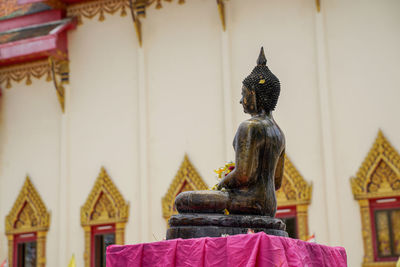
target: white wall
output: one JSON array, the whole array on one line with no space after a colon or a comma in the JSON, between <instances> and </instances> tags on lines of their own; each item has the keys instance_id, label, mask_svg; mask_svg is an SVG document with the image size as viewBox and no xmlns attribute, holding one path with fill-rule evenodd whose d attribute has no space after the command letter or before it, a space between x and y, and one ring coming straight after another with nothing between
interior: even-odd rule
<instances>
[{"instance_id":1,"label":"white wall","mask_svg":"<svg viewBox=\"0 0 400 267\"><path fill-rule=\"evenodd\" d=\"M136 224L140 215L136 212L139 208L137 180L138 180L138 151L137 82L137 43L135 33L129 17L107 16L107 20L100 24L94 20L85 20L83 25L69 35L69 49L71 74L69 112L68 117L69 127L68 131L69 141L69 176L70 181L69 208L69 220L67 258L74 252L79 266L83 264L84 240L84 233L80 223L80 210L92 188L102 165L106 168L109 175L126 200L130 202L130 215L126 230L126 243L138 242L139 229Z\"/></svg>"},{"instance_id":2,"label":"white wall","mask_svg":"<svg viewBox=\"0 0 400 267\"><path fill-rule=\"evenodd\" d=\"M51 83L46 82L43 77L42 80L35 80L31 86L25 86L24 82L15 85L9 90L2 90L1 115L0 156L1 160L0 175L0 189L1 219L0 230L2 234L0 240L0 256L2 260L7 257L7 240L5 234L5 217L10 211L24 183L27 174L31 180L51 214L50 228L47 238L47 254L52 256L47 259L49 266L56 266L57 256L57 239L59 210L58 205L58 194L57 190L59 181L59 156L60 152L59 145L61 109L57 100L56 92Z\"/></svg>"},{"instance_id":3,"label":"white wall","mask_svg":"<svg viewBox=\"0 0 400 267\"><path fill-rule=\"evenodd\" d=\"M221 108L223 102L222 95L220 39L221 28L217 10L213 1L188 1L185 5L165 4L162 10L149 10L148 17L144 21L144 48L146 52L146 67L148 87L149 159L149 183L151 187L150 201L151 231L159 239L165 236L166 227L165 222L162 218L161 199L166 192L186 153L208 185L215 183L213 170L223 163L223 120Z\"/></svg>"},{"instance_id":4,"label":"white wall","mask_svg":"<svg viewBox=\"0 0 400 267\"><path fill-rule=\"evenodd\" d=\"M347 251L349 266L360 266L363 253L359 209L351 194L349 178L355 174L380 128L396 148L400 147L400 127L397 122L400 75L400 37L397 33L400 24L399 1L353 1L335 0L323 1L327 77L331 118L334 176L339 194L329 199L325 194L322 119L320 113L320 93L317 60L315 0L293 1L233 0L226 2L227 32L223 33L215 0L198 0L179 5L175 2L165 3L160 11L151 7L143 21L143 47L139 48L131 18L107 15L104 22L84 19L84 25L69 33L70 83L65 116L61 114L52 83L34 80L32 86L16 85L10 90L4 90L0 105L0 219L9 212L28 172L52 215L47 247L48 266L66 265L71 254L75 253L78 267L83 265L84 239L80 219L80 210L93 186L101 166L105 168L125 199L130 202L130 215L126 230L126 243L158 240L164 238L166 227L161 210L161 202L186 153L207 184L215 184L213 170L224 163L226 146L231 146L233 132L226 132L224 120L230 120L235 130L240 122L247 118L239 104L241 83L254 67L260 46L264 46L270 69L278 76L282 84L281 96L274 114L287 139L287 152L291 160L306 180L313 183L313 198L309 213L309 228L320 243L333 244L329 238L326 207L338 203L340 238ZM232 111L224 109L224 99L229 96L222 88L230 83ZM6 239L4 235L0 237L0 259L6 257ZM147 192L140 192L144 181L149 187ZM226 53L231 64L223 63ZM144 122L145 132L140 125L141 118ZM144 102L146 109L139 109ZM0 231L5 232L3 222ZM141 146L147 149L144 155Z\"/></svg>"},{"instance_id":5,"label":"white wall","mask_svg":"<svg viewBox=\"0 0 400 267\"><path fill-rule=\"evenodd\" d=\"M340 213L340 220L343 244L346 248L349 260L349 266L359 266L362 260L363 251L362 247L361 222L358 204L353 200L349 178L355 175L376 138L379 128L399 152L400 148L400 126L397 118L400 113L400 108L398 104L400 83L400 36L398 32L400 25L400 1L343 1L327 1L325 8L326 14L326 30L327 36L329 81L331 96L335 161L335 172L338 186Z\"/></svg>"}]
</instances>

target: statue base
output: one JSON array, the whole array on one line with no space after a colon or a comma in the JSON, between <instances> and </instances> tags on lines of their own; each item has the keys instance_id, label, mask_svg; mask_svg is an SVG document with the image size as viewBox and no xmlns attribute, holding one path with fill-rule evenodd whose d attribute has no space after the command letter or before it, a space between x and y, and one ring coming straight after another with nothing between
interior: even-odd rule
<instances>
[{"instance_id":1,"label":"statue base","mask_svg":"<svg viewBox=\"0 0 400 267\"><path fill-rule=\"evenodd\" d=\"M279 219L266 216L244 215L233 215L211 214L185 213L187 214L180 214L172 216L169 221L170 228L167 231L166 239L173 239L180 238L184 239L206 237L219 237L223 235L229 235L246 234L250 228L253 232L265 232L266 234L285 237L289 237L286 231L286 225Z\"/></svg>"}]
</instances>

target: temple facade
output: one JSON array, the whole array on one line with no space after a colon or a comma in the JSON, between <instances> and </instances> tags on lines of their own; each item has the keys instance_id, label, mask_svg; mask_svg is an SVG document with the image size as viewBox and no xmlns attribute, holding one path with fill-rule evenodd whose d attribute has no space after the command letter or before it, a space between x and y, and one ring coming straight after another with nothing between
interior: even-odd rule
<instances>
[{"instance_id":1,"label":"temple facade","mask_svg":"<svg viewBox=\"0 0 400 267\"><path fill-rule=\"evenodd\" d=\"M393 266L400 255L400 126L398 122L400 91L400 16L400 2L395 0L379 1L311 0L296 1L262 0L173 0L56 0L52 1L8 0L0 3L0 265L6 258L11 267L21 261L32 262L37 266L66 266L73 254L78 266L103 266L105 245L159 241L165 238L168 218L177 212L173 204L176 195L182 191L208 189L217 183L215 170L234 159L232 141L239 123L247 118L239 103L243 79L253 65L262 45L270 66L281 81L281 95L273 116L286 136L286 160L282 188L277 192L278 206L277 216L285 221L290 237L306 240L313 235L318 243L345 247L349 266Z\"/></svg>"}]
</instances>

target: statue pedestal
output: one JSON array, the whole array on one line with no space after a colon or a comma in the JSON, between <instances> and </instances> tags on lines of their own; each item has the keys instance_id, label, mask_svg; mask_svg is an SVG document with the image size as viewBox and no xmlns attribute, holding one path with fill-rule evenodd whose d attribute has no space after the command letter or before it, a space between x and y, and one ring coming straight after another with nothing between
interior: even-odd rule
<instances>
[{"instance_id":1,"label":"statue pedestal","mask_svg":"<svg viewBox=\"0 0 400 267\"><path fill-rule=\"evenodd\" d=\"M341 247L331 247L289 238L267 235L262 232L255 234L248 234L214 238L175 239L157 242L122 246L118 245L111 245L107 247L106 263L107 267L160 266L176 267L199 266L211 267L228 266L308 266L343 267L347 267L347 259L345 249Z\"/></svg>"},{"instance_id":2,"label":"statue pedestal","mask_svg":"<svg viewBox=\"0 0 400 267\"><path fill-rule=\"evenodd\" d=\"M203 214L195 213L186 213L172 216L169 222L170 227L167 232L166 239L173 239L180 238L184 239L206 237L219 237L226 234L231 235L243 234L247 233L249 229L253 230L255 232L263 232L270 235L288 237L286 230L285 232L286 225L279 219L266 216L242 215Z\"/></svg>"}]
</instances>

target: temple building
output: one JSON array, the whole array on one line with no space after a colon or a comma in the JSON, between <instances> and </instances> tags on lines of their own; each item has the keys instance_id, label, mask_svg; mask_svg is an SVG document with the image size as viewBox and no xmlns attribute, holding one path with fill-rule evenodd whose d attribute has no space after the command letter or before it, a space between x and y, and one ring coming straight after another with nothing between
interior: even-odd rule
<instances>
[{"instance_id":1,"label":"temple building","mask_svg":"<svg viewBox=\"0 0 400 267\"><path fill-rule=\"evenodd\" d=\"M177 213L174 203L175 197L182 191L209 189L217 183L215 170L235 159L232 143L238 124L247 118L240 103L242 82L256 62L260 47L264 47L267 63L281 82L280 98L273 115L286 137L286 152L282 187L276 193L278 204L277 217L284 220L290 237L306 240L313 236L317 243L345 247L349 266L394 266L400 255L400 98L400 1L295 0L67 0L0 0L0 265L6 260L10 266L67 266L73 254L78 266L105 266L105 246L112 244L130 244L164 240L168 219Z\"/></svg>"}]
</instances>

